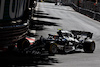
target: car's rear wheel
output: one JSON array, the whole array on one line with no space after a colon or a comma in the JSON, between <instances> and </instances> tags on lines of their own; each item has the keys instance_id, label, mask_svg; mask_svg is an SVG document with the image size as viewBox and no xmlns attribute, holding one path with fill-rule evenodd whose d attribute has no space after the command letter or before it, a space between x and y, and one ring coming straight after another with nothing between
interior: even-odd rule
<instances>
[{"instance_id":1,"label":"car's rear wheel","mask_svg":"<svg viewBox=\"0 0 100 67\"><path fill-rule=\"evenodd\" d=\"M25 49L25 48L29 47L30 44L28 40L24 38L24 39L19 40L17 43L17 48L21 50Z\"/></svg>"},{"instance_id":2,"label":"car's rear wheel","mask_svg":"<svg viewBox=\"0 0 100 67\"><path fill-rule=\"evenodd\" d=\"M83 49L85 53L93 53L95 49L95 42L94 41L92 42L85 42L83 45Z\"/></svg>"}]
</instances>

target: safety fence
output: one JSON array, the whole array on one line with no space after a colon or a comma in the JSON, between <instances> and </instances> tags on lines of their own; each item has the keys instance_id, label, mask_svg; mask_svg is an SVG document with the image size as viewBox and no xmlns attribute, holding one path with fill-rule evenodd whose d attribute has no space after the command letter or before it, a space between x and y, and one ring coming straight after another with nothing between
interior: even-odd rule
<instances>
[{"instance_id":1,"label":"safety fence","mask_svg":"<svg viewBox=\"0 0 100 67\"><path fill-rule=\"evenodd\" d=\"M96 12L100 12L100 3L97 3L97 4L93 2L89 1L76 0L71 0L71 3L75 5L84 9L86 9L91 10Z\"/></svg>"},{"instance_id":2,"label":"safety fence","mask_svg":"<svg viewBox=\"0 0 100 67\"><path fill-rule=\"evenodd\" d=\"M97 3L97 4L94 2L81 0L71 0L71 6L77 11L90 17L96 20L100 21L100 3Z\"/></svg>"},{"instance_id":3,"label":"safety fence","mask_svg":"<svg viewBox=\"0 0 100 67\"><path fill-rule=\"evenodd\" d=\"M71 0L60 0L62 1L62 5L70 5L71 4Z\"/></svg>"},{"instance_id":4,"label":"safety fence","mask_svg":"<svg viewBox=\"0 0 100 67\"><path fill-rule=\"evenodd\" d=\"M49 2L53 3L57 0L44 0L45 2Z\"/></svg>"},{"instance_id":5,"label":"safety fence","mask_svg":"<svg viewBox=\"0 0 100 67\"><path fill-rule=\"evenodd\" d=\"M100 3L97 3L97 4L94 2L83 0L60 0L62 1L62 5L69 5L75 9L77 11L90 17L99 21L100 21ZM51 2L49 1L54 2L55 2L55 0L45 0Z\"/></svg>"}]
</instances>

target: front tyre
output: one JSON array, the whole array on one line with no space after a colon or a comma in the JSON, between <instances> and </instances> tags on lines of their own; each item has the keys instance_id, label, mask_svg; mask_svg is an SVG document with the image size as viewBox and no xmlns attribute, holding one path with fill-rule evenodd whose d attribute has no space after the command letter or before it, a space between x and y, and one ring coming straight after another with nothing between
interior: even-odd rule
<instances>
[{"instance_id":1,"label":"front tyre","mask_svg":"<svg viewBox=\"0 0 100 67\"><path fill-rule=\"evenodd\" d=\"M83 49L85 53L93 53L95 49L95 42L93 41L91 42L85 42L83 45Z\"/></svg>"},{"instance_id":2,"label":"front tyre","mask_svg":"<svg viewBox=\"0 0 100 67\"><path fill-rule=\"evenodd\" d=\"M49 52L50 54L54 54L58 52L57 49L57 45L55 44L50 44Z\"/></svg>"}]
</instances>

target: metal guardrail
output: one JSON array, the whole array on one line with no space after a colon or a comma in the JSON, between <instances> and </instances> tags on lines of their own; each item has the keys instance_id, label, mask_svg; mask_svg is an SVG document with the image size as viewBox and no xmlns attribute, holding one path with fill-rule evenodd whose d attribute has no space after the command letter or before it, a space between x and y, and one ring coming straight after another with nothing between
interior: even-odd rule
<instances>
[{"instance_id":1,"label":"metal guardrail","mask_svg":"<svg viewBox=\"0 0 100 67\"><path fill-rule=\"evenodd\" d=\"M97 4L93 2L89 1L81 0L60 0L62 1L62 5L71 5L75 10L80 12L81 13L86 15L92 18L100 21L100 3L97 3ZM55 2L55 0L45 0L51 2Z\"/></svg>"},{"instance_id":2,"label":"metal guardrail","mask_svg":"<svg viewBox=\"0 0 100 67\"><path fill-rule=\"evenodd\" d=\"M56 0L43 0L46 2L50 2L54 3Z\"/></svg>"},{"instance_id":3,"label":"metal guardrail","mask_svg":"<svg viewBox=\"0 0 100 67\"><path fill-rule=\"evenodd\" d=\"M93 2L89 1L75 0L71 0L71 4L74 6L72 6L76 11L80 11L79 12L88 16L92 18L100 21L100 3L96 4Z\"/></svg>"},{"instance_id":4,"label":"metal guardrail","mask_svg":"<svg viewBox=\"0 0 100 67\"><path fill-rule=\"evenodd\" d=\"M63 6L64 5L70 5L71 4L71 0L61 0Z\"/></svg>"}]
</instances>

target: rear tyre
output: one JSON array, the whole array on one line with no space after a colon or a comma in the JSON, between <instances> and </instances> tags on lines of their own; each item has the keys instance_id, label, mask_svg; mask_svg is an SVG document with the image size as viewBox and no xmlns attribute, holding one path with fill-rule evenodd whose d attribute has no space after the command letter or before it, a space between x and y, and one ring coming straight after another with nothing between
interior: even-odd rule
<instances>
[{"instance_id":1,"label":"rear tyre","mask_svg":"<svg viewBox=\"0 0 100 67\"><path fill-rule=\"evenodd\" d=\"M85 53L93 53L95 49L95 42L94 41L92 42L85 42L83 45L83 49Z\"/></svg>"},{"instance_id":2,"label":"rear tyre","mask_svg":"<svg viewBox=\"0 0 100 67\"><path fill-rule=\"evenodd\" d=\"M49 52L50 54L54 54L58 52L57 49L57 45L53 44L50 44Z\"/></svg>"},{"instance_id":3,"label":"rear tyre","mask_svg":"<svg viewBox=\"0 0 100 67\"><path fill-rule=\"evenodd\" d=\"M29 47L30 44L28 40L24 38L24 39L19 40L17 43L17 48L21 50L25 49L25 48Z\"/></svg>"}]
</instances>

